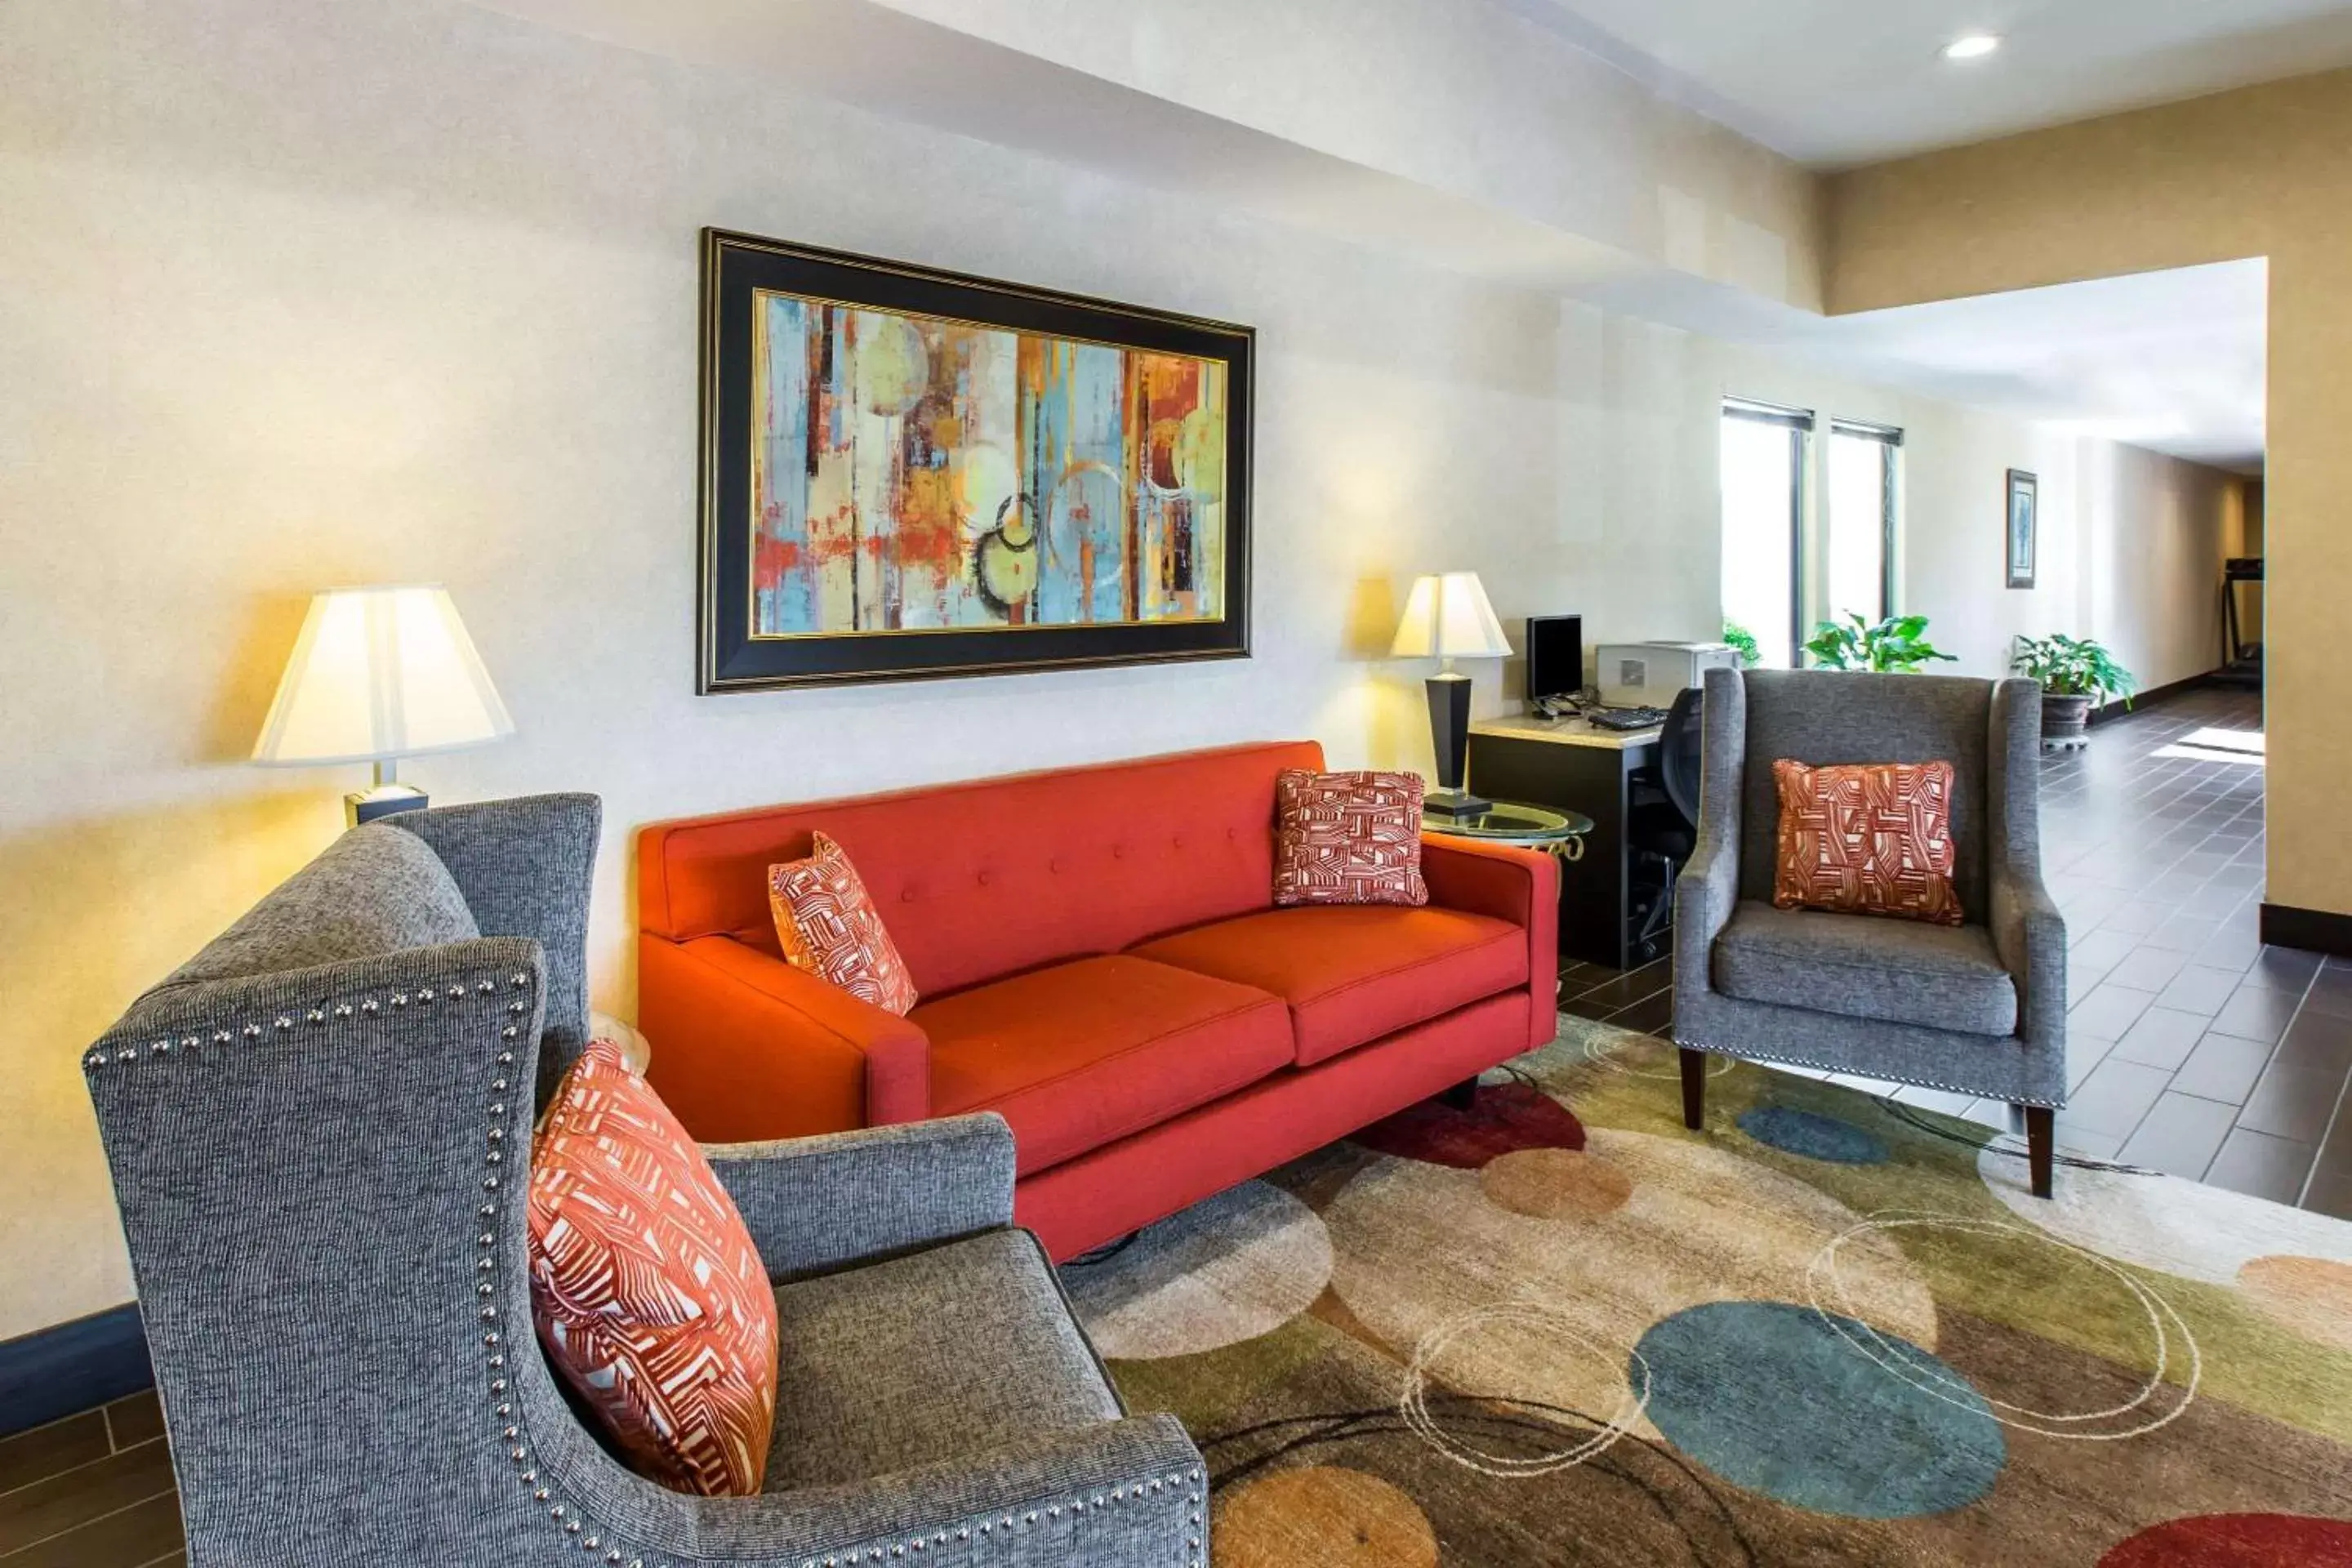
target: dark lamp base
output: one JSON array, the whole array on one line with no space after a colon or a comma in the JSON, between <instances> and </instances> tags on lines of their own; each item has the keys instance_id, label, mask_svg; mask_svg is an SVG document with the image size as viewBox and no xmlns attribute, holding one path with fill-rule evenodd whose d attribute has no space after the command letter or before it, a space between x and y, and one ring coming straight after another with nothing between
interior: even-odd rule
<instances>
[{"instance_id":1,"label":"dark lamp base","mask_svg":"<svg viewBox=\"0 0 2352 1568\"><path fill-rule=\"evenodd\" d=\"M426 793L409 785L395 783L377 786L370 791L349 793L344 797L348 826L355 827L397 813L425 808L430 803Z\"/></svg>"},{"instance_id":2,"label":"dark lamp base","mask_svg":"<svg viewBox=\"0 0 2352 1568\"><path fill-rule=\"evenodd\" d=\"M1488 810L1493 803L1464 790L1439 790L1425 791L1423 809L1426 815L1459 818L1475 816Z\"/></svg>"}]
</instances>

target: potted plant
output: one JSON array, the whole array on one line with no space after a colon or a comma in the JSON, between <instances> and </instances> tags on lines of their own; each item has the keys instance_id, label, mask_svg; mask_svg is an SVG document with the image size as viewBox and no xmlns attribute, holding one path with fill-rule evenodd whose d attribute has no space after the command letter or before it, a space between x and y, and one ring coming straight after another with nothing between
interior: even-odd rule
<instances>
[{"instance_id":1,"label":"potted plant","mask_svg":"<svg viewBox=\"0 0 2352 1568\"><path fill-rule=\"evenodd\" d=\"M1743 668L1757 668L1761 662L1760 646L1753 633L1737 622L1726 619L1723 624L1721 640L1735 649L1738 656Z\"/></svg>"},{"instance_id":2,"label":"potted plant","mask_svg":"<svg viewBox=\"0 0 2352 1568\"><path fill-rule=\"evenodd\" d=\"M2042 689L2042 731L2043 739L2077 746L2083 743L2093 705L2119 697L2128 709L2137 679L2115 661L2109 651L2095 639L2077 639L2060 633L2039 638L2020 638L2013 664L2016 672L2038 682Z\"/></svg>"},{"instance_id":3,"label":"potted plant","mask_svg":"<svg viewBox=\"0 0 2352 1568\"><path fill-rule=\"evenodd\" d=\"M1849 626L1823 621L1803 647L1818 667L1844 670L1915 673L1929 661L1955 662L1957 658L1936 649L1926 638L1927 616L1890 616L1872 626L1857 614L1848 615Z\"/></svg>"}]
</instances>

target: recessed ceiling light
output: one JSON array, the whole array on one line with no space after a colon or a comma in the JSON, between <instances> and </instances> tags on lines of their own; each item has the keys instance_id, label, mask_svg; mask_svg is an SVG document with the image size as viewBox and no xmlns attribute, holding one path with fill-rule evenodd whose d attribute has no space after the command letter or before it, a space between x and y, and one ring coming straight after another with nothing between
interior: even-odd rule
<instances>
[{"instance_id":1,"label":"recessed ceiling light","mask_svg":"<svg viewBox=\"0 0 2352 1568\"><path fill-rule=\"evenodd\" d=\"M1969 34L1955 39L1942 50L1945 58L1951 60L1970 60L1989 56L2000 48L2002 41L1998 36L1988 34Z\"/></svg>"}]
</instances>

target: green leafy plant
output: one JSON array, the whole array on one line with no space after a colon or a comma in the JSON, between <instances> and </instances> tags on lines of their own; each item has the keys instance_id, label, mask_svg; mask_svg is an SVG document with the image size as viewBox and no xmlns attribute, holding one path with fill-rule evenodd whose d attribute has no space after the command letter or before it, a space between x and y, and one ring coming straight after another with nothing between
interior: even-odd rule
<instances>
[{"instance_id":1,"label":"green leafy plant","mask_svg":"<svg viewBox=\"0 0 2352 1568\"><path fill-rule=\"evenodd\" d=\"M2060 633L2042 638L2020 638L2013 664L2016 672L2038 682L2050 696L2086 696L2101 701L2121 697L2128 707L2137 684L2136 677L2115 661L2109 650L2094 639L2077 639Z\"/></svg>"},{"instance_id":2,"label":"green leafy plant","mask_svg":"<svg viewBox=\"0 0 2352 1568\"><path fill-rule=\"evenodd\" d=\"M1722 640L1738 651L1743 668L1755 668L1761 663L1761 647L1753 633L1740 624L1726 619L1722 627Z\"/></svg>"},{"instance_id":3,"label":"green leafy plant","mask_svg":"<svg viewBox=\"0 0 2352 1568\"><path fill-rule=\"evenodd\" d=\"M1803 647L1817 666L1834 669L1914 673L1931 661L1956 662L1956 657L1939 651L1926 639L1927 616L1891 616L1873 626L1857 614L1849 614L1847 626L1823 621Z\"/></svg>"}]
</instances>

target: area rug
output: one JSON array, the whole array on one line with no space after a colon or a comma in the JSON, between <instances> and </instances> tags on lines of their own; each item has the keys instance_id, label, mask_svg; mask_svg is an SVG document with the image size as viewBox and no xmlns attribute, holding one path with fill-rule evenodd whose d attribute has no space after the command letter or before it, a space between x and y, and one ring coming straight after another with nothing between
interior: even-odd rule
<instances>
[{"instance_id":1,"label":"area rug","mask_svg":"<svg viewBox=\"0 0 2352 1568\"><path fill-rule=\"evenodd\" d=\"M1177 1412L1210 1461L1217 1568L1428 1568L1434 1564L2082 1564L2117 1568L2352 1564L2352 1225L2110 1163L2067 1158L2051 1203L2030 1196L2021 1149L1990 1130L1814 1081L1717 1059L1704 1132L1683 1129L1671 1047L1571 1019L1561 1040L1489 1076L1475 1110L1423 1106L1152 1227L1111 1254L1065 1270L1073 1299L1132 1407Z\"/></svg>"}]
</instances>

